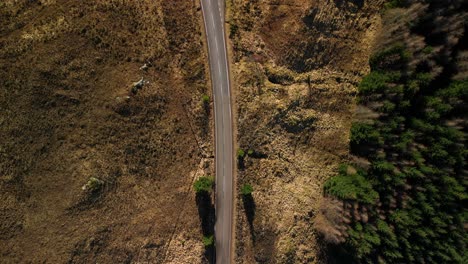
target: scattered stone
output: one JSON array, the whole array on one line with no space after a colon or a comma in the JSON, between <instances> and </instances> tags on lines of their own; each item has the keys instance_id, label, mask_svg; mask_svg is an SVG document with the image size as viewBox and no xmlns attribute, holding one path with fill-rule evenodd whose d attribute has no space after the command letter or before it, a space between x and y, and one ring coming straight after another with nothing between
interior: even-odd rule
<instances>
[{"instance_id":1,"label":"scattered stone","mask_svg":"<svg viewBox=\"0 0 468 264\"><path fill-rule=\"evenodd\" d=\"M147 63L144 64L144 65L140 67L140 70L147 71L149 67Z\"/></svg>"},{"instance_id":2,"label":"scattered stone","mask_svg":"<svg viewBox=\"0 0 468 264\"><path fill-rule=\"evenodd\" d=\"M138 82L134 82L132 86L131 91L133 94L137 94L138 90L142 89L144 86L144 85L149 83L149 81L145 81L144 78L141 78Z\"/></svg>"},{"instance_id":3,"label":"scattered stone","mask_svg":"<svg viewBox=\"0 0 468 264\"><path fill-rule=\"evenodd\" d=\"M119 102L124 101L128 101L130 98L130 96L124 96L120 97L122 96L118 96L114 99L117 99L115 100Z\"/></svg>"}]
</instances>

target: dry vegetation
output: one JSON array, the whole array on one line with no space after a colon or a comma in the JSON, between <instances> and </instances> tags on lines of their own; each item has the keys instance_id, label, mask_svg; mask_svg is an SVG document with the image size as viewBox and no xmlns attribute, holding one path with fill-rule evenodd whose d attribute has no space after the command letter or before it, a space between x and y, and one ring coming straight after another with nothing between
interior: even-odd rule
<instances>
[{"instance_id":1,"label":"dry vegetation","mask_svg":"<svg viewBox=\"0 0 468 264\"><path fill-rule=\"evenodd\" d=\"M0 182L0 258L2 263L107 263L111 262L170 263L198 263L204 260L201 228L192 185L195 178L212 172L211 126L202 103L202 94L209 94L200 25L201 16L197 2L177 0L155 1L106 0L102 1L7 0L0 2ZM131 91L131 85L142 77L148 82L142 88ZM145 62L150 66L146 71L139 69Z\"/></svg>"},{"instance_id":2,"label":"dry vegetation","mask_svg":"<svg viewBox=\"0 0 468 264\"><path fill-rule=\"evenodd\" d=\"M236 258L239 263L312 263L320 261L320 249L313 226L313 222L328 221L334 217L315 219L320 211L327 211L322 196L323 182L336 173L338 164L349 156L348 146L349 130L354 110L356 87L362 76L369 71L367 63L375 35L380 25L379 9L383 1L332 1L328 0L310 1L257 1L238 0L229 2L228 25L234 52L233 73L237 87L236 102L238 106L238 145L246 152L239 165L238 180L239 186L249 182L254 189L252 202L239 201L238 208ZM341 226L329 231L339 235Z\"/></svg>"}]
</instances>

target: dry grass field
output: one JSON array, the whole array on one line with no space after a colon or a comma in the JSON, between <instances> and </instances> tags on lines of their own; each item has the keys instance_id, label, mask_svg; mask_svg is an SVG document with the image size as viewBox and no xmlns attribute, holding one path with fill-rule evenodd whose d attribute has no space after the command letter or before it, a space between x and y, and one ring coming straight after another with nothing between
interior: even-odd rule
<instances>
[{"instance_id":1,"label":"dry grass field","mask_svg":"<svg viewBox=\"0 0 468 264\"><path fill-rule=\"evenodd\" d=\"M0 2L0 263L205 263L200 223L192 185L196 177L212 173L211 125L202 105L202 95L211 93L207 83L205 56L202 40L198 2L179 0L148 1L105 0L101 1L41 0L9 0ZM132 89L132 84L143 78L145 85L140 89ZM140 69L146 62L148 69Z\"/></svg>"},{"instance_id":2,"label":"dry grass field","mask_svg":"<svg viewBox=\"0 0 468 264\"><path fill-rule=\"evenodd\" d=\"M375 36L380 26L379 8L383 1L336 1L327 0L307 1L297 0L253 1L230 1L228 26L234 54L233 67L234 80L237 88L236 97L238 120L238 145L246 154L238 171L238 188L247 183L253 186L252 202L239 199L238 205L236 258L238 263L321 263L325 261L316 233L313 226L322 202L323 183L336 173L339 163L349 156L348 146L349 130L355 108L356 87L362 76L369 71L367 63Z\"/></svg>"}]
</instances>

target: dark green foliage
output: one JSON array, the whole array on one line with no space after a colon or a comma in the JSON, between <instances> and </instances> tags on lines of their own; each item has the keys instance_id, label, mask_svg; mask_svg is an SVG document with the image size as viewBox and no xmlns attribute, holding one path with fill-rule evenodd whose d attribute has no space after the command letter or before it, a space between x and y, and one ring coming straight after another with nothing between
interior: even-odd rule
<instances>
[{"instance_id":1,"label":"dark green foliage","mask_svg":"<svg viewBox=\"0 0 468 264\"><path fill-rule=\"evenodd\" d=\"M401 65L401 64L406 62L410 59L411 55L405 47L403 43L397 43L382 51L376 53L371 57L369 62L372 70L378 70L382 69L387 70L392 68L397 65Z\"/></svg>"},{"instance_id":2,"label":"dark green foliage","mask_svg":"<svg viewBox=\"0 0 468 264\"><path fill-rule=\"evenodd\" d=\"M237 24L233 22L231 22L230 25L229 30L230 28L229 34L229 38L232 39L237 36L239 32L239 28Z\"/></svg>"},{"instance_id":3,"label":"dark green foliage","mask_svg":"<svg viewBox=\"0 0 468 264\"><path fill-rule=\"evenodd\" d=\"M407 5L407 1L405 0L391 0L386 3L385 4L385 9L397 8L401 7L405 7Z\"/></svg>"},{"instance_id":4,"label":"dark green foliage","mask_svg":"<svg viewBox=\"0 0 468 264\"><path fill-rule=\"evenodd\" d=\"M434 50L435 49L431 46L427 46L421 51L425 54L431 54Z\"/></svg>"},{"instance_id":5,"label":"dark green foliage","mask_svg":"<svg viewBox=\"0 0 468 264\"><path fill-rule=\"evenodd\" d=\"M324 189L326 193L367 208L365 221L353 219L349 225L347 242L342 245L357 263L466 263L466 247L468 240L464 226L467 222L468 216L465 206L467 199L467 180L466 120L468 92L468 80L453 80L451 71L456 67L450 51L438 54L430 45L412 57L403 43L397 43L377 53L370 59L372 72L364 78L359 86L359 101L378 113L379 117L367 123L357 122L352 125L350 140L352 154L368 160L370 165L351 173L342 165L338 175L326 182ZM410 70L411 60L422 61L427 57L440 56L433 62L444 71L431 71L428 65ZM442 1L432 1L435 12L439 17L443 5ZM399 6L399 1L392 1L392 7Z\"/></svg>"},{"instance_id":6,"label":"dark green foliage","mask_svg":"<svg viewBox=\"0 0 468 264\"><path fill-rule=\"evenodd\" d=\"M362 123L353 123L352 127L351 128L351 135L350 142L351 140L351 145L355 145L357 146L366 144L367 145L377 145L381 142L380 138L380 134L377 128L376 129L373 125Z\"/></svg>"},{"instance_id":7,"label":"dark green foliage","mask_svg":"<svg viewBox=\"0 0 468 264\"><path fill-rule=\"evenodd\" d=\"M369 75L365 76L359 86L359 92L362 94L369 94L379 92L381 92L385 90L389 87L390 82L398 80L400 76L398 72L388 73L375 72L371 72Z\"/></svg>"},{"instance_id":8,"label":"dark green foliage","mask_svg":"<svg viewBox=\"0 0 468 264\"><path fill-rule=\"evenodd\" d=\"M353 174L349 175L345 172L341 172L339 176L334 177L327 181L324 188L326 192L341 199L348 200L355 200L364 203L373 204L378 198L378 193L373 190L370 182L366 180L364 176L358 173Z\"/></svg>"},{"instance_id":9,"label":"dark green foliage","mask_svg":"<svg viewBox=\"0 0 468 264\"><path fill-rule=\"evenodd\" d=\"M214 183L214 181L213 177L200 177L199 179L195 181L194 186L196 193L208 193L212 191Z\"/></svg>"}]
</instances>

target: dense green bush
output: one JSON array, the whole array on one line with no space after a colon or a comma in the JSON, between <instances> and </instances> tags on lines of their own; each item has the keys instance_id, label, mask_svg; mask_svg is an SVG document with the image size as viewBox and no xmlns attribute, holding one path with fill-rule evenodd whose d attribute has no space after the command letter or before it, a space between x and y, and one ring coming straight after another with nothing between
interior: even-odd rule
<instances>
[{"instance_id":1,"label":"dense green bush","mask_svg":"<svg viewBox=\"0 0 468 264\"><path fill-rule=\"evenodd\" d=\"M214 246L214 236L212 235L208 236L204 236L202 240L204 246L206 247L210 247Z\"/></svg>"},{"instance_id":2,"label":"dense green bush","mask_svg":"<svg viewBox=\"0 0 468 264\"><path fill-rule=\"evenodd\" d=\"M241 194L244 196L251 195L253 191L253 187L249 184L244 184L241 188Z\"/></svg>"},{"instance_id":3,"label":"dense green bush","mask_svg":"<svg viewBox=\"0 0 468 264\"><path fill-rule=\"evenodd\" d=\"M349 175L345 172L341 172L339 176L334 177L327 181L324 188L326 192L341 199L346 200L355 200L364 203L370 204L375 203L378 198L378 193L373 190L370 182L366 180L364 176L359 173Z\"/></svg>"},{"instance_id":4,"label":"dense green bush","mask_svg":"<svg viewBox=\"0 0 468 264\"><path fill-rule=\"evenodd\" d=\"M387 48L372 55L369 61L370 66L373 71L382 69L387 70L392 67L396 65L400 65L406 62L410 59L411 55L406 48L403 43L399 42Z\"/></svg>"},{"instance_id":5,"label":"dense green bush","mask_svg":"<svg viewBox=\"0 0 468 264\"><path fill-rule=\"evenodd\" d=\"M358 87L361 94L366 95L368 94L382 92L389 88L389 82L397 81L400 77L400 73L396 72L385 73L381 72L372 72L365 76Z\"/></svg>"},{"instance_id":6,"label":"dense green bush","mask_svg":"<svg viewBox=\"0 0 468 264\"><path fill-rule=\"evenodd\" d=\"M351 134L350 141L352 145L360 146L363 145L379 145L380 142L381 144L380 134L377 128L372 125L364 123L353 123L351 129Z\"/></svg>"},{"instance_id":7,"label":"dense green bush","mask_svg":"<svg viewBox=\"0 0 468 264\"><path fill-rule=\"evenodd\" d=\"M214 183L214 178L212 177L207 177L203 176L205 177L200 177L199 179L195 181L194 186L196 193L208 193L212 191Z\"/></svg>"}]
</instances>

